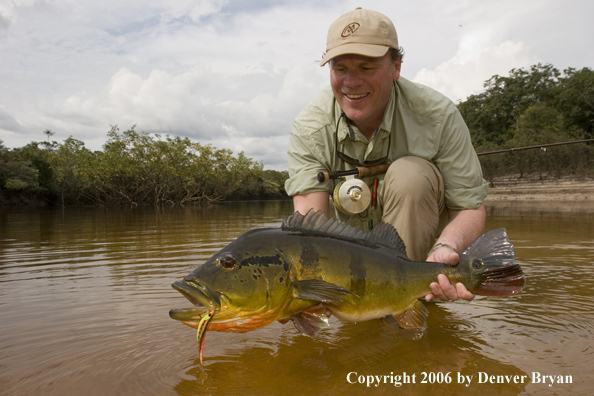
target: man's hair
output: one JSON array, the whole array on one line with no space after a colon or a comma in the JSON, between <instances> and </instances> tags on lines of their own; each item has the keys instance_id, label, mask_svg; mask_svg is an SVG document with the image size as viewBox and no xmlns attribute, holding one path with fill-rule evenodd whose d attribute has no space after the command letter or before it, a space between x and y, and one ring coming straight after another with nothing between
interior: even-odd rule
<instances>
[{"instance_id":1,"label":"man's hair","mask_svg":"<svg viewBox=\"0 0 594 396\"><path fill-rule=\"evenodd\" d=\"M389 51L391 59L395 62L403 58L405 52L404 51L403 47L400 46L399 48L390 48Z\"/></svg>"}]
</instances>

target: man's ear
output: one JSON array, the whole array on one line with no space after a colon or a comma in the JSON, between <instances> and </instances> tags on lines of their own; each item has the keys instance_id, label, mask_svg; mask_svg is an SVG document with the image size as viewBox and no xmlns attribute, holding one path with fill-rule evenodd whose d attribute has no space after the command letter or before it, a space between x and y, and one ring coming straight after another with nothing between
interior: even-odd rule
<instances>
[{"instance_id":1,"label":"man's ear","mask_svg":"<svg viewBox=\"0 0 594 396\"><path fill-rule=\"evenodd\" d=\"M397 81L399 79L400 75L401 66L402 62L402 58L400 58L395 62L394 67L393 81Z\"/></svg>"}]
</instances>

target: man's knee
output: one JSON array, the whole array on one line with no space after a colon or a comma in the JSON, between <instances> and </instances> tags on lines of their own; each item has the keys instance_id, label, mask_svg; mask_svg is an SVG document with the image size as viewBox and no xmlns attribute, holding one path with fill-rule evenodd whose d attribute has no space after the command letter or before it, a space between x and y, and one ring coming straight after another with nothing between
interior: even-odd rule
<instances>
[{"instance_id":1,"label":"man's knee","mask_svg":"<svg viewBox=\"0 0 594 396\"><path fill-rule=\"evenodd\" d=\"M441 176L434 164L422 158L412 157L403 157L393 162L386 173L384 181L383 192L384 199L393 194L397 194L400 198L407 197L418 199L429 196L438 197L439 195L440 180Z\"/></svg>"}]
</instances>

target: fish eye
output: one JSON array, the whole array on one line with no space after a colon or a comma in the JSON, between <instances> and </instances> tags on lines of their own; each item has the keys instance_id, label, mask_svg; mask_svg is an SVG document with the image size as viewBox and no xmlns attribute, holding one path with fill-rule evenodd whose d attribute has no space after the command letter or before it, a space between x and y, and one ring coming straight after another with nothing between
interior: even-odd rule
<instances>
[{"instance_id":1,"label":"fish eye","mask_svg":"<svg viewBox=\"0 0 594 396\"><path fill-rule=\"evenodd\" d=\"M236 259L230 256L224 256L219 259L220 265L225 268L229 268L227 269L233 268L236 264Z\"/></svg>"}]
</instances>

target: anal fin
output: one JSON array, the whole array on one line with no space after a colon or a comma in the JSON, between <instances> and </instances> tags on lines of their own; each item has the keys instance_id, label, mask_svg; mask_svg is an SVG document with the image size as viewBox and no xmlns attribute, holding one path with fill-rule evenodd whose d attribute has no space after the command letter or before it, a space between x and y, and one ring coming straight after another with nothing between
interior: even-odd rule
<instances>
[{"instance_id":1,"label":"anal fin","mask_svg":"<svg viewBox=\"0 0 594 396\"><path fill-rule=\"evenodd\" d=\"M428 311L422 302L416 299L406 310L401 313L393 316L398 322L400 326L406 329L424 329L426 326L426 319L429 313Z\"/></svg>"},{"instance_id":2,"label":"anal fin","mask_svg":"<svg viewBox=\"0 0 594 396\"><path fill-rule=\"evenodd\" d=\"M327 308L321 304L315 306L299 313L291 316L291 319L298 330L303 334L313 338L321 329L329 327L328 319Z\"/></svg>"}]
</instances>

